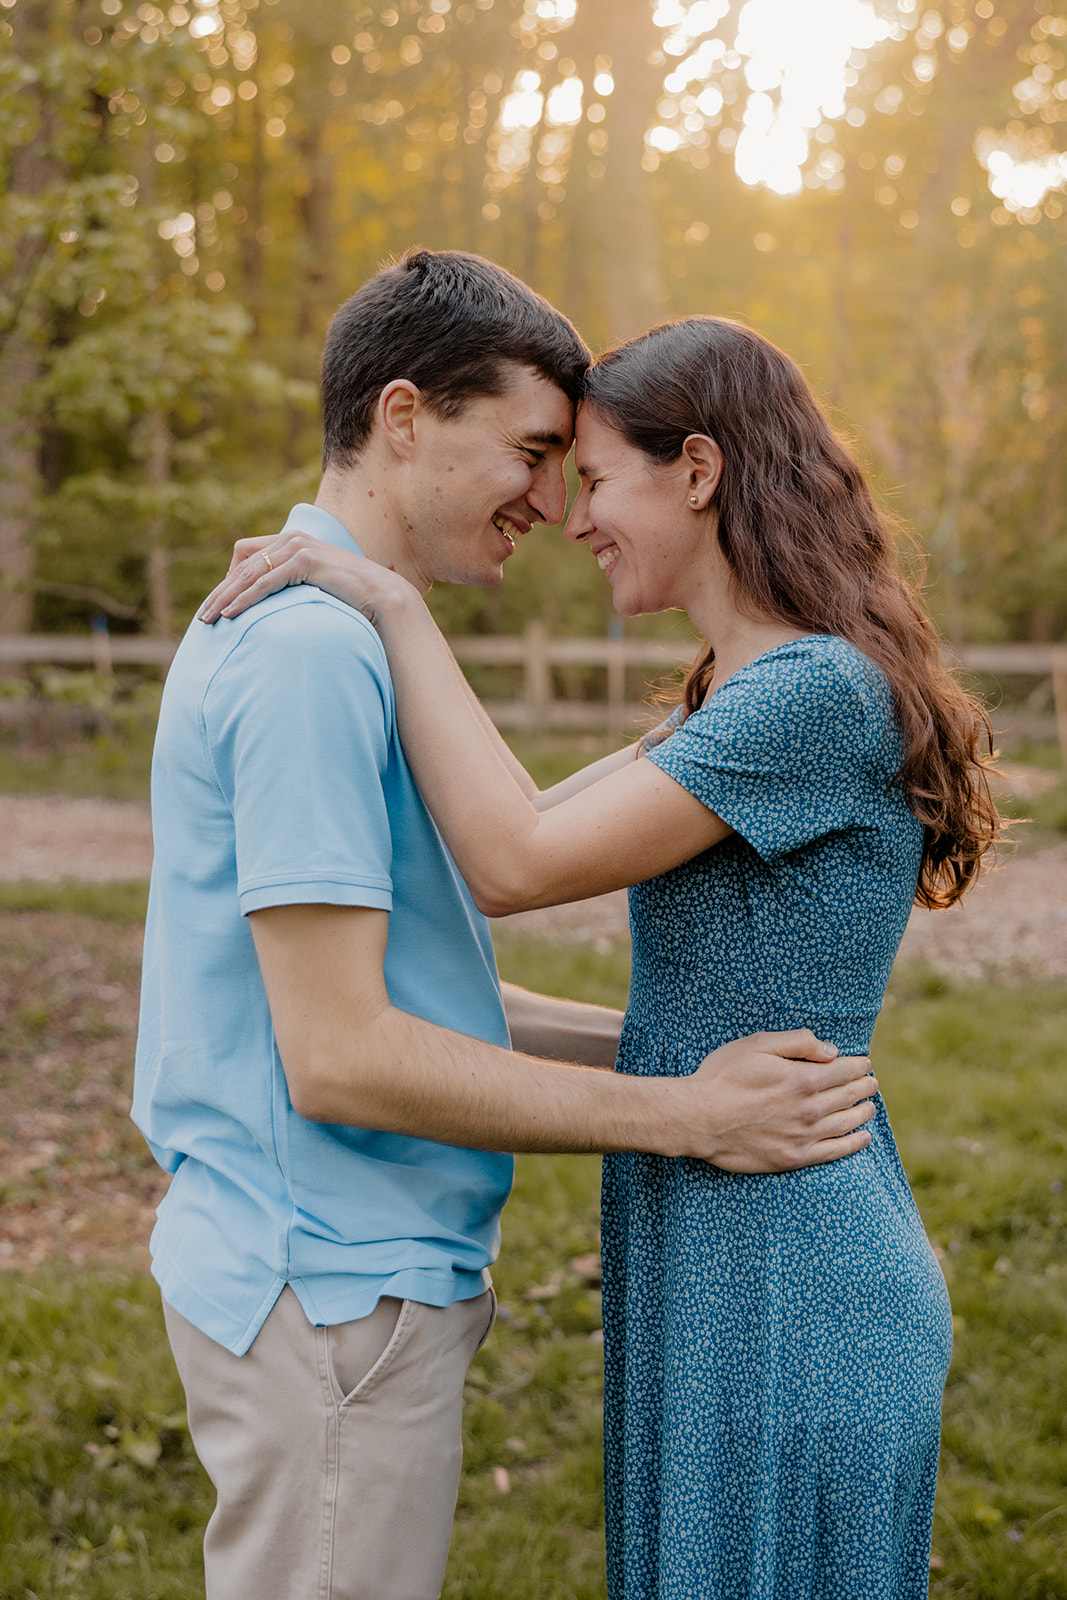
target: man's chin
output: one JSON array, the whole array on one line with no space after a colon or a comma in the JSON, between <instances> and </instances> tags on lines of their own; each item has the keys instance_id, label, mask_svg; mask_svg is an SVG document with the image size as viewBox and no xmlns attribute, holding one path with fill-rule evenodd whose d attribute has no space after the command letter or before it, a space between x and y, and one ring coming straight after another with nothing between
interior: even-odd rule
<instances>
[{"instance_id":1,"label":"man's chin","mask_svg":"<svg viewBox=\"0 0 1067 1600\"><path fill-rule=\"evenodd\" d=\"M480 569L476 574L472 574L460 580L470 586L488 588L498 587L504 579L504 563L502 562L493 567Z\"/></svg>"},{"instance_id":2,"label":"man's chin","mask_svg":"<svg viewBox=\"0 0 1067 1600\"><path fill-rule=\"evenodd\" d=\"M467 587L493 588L500 585L504 576L503 564L491 571L484 568L475 571L451 571L435 574L433 582L437 584L448 583Z\"/></svg>"}]
</instances>

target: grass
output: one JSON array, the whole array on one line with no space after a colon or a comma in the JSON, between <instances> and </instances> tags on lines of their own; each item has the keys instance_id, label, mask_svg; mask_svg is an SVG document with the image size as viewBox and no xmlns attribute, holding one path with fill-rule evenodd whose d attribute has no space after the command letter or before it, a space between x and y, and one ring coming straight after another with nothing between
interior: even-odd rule
<instances>
[{"instance_id":1,"label":"grass","mask_svg":"<svg viewBox=\"0 0 1067 1600\"><path fill-rule=\"evenodd\" d=\"M149 714L141 714L93 735L65 738L0 735L0 794L57 794L147 801L154 725ZM538 736L508 733L508 743L541 788L547 788L616 748L618 741L594 734L548 733ZM1067 829L1067 783L1066 779L1040 795L1026 800L1002 799L1000 808L1010 817L1026 819L1033 826L1019 830L1020 842L1029 849L1053 844ZM1014 756L1035 765L1055 767L1061 762L1057 746L1028 748Z\"/></svg>"},{"instance_id":2,"label":"grass","mask_svg":"<svg viewBox=\"0 0 1067 1600\"><path fill-rule=\"evenodd\" d=\"M152 730L146 727L127 737L117 732L61 741L0 738L0 794L60 794L74 797L93 796L124 800L148 800L151 759Z\"/></svg>"},{"instance_id":3,"label":"grass","mask_svg":"<svg viewBox=\"0 0 1067 1600\"><path fill-rule=\"evenodd\" d=\"M1001 803L1001 809L1008 815L1017 819L1026 819L1032 829L1040 832L1042 836L1058 833L1067 833L1067 779L1049 788L1040 794L1023 800L1011 798ZM1019 834L1024 836L1028 829L1018 829Z\"/></svg>"},{"instance_id":4,"label":"grass","mask_svg":"<svg viewBox=\"0 0 1067 1600\"><path fill-rule=\"evenodd\" d=\"M0 1594L7 1600L76 1596L80 1600L174 1600L203 1593L197 1573L203 1529L212 1494L188 1443L181 1389L167 1355L154 1286L148 1276L122 1277L103 1271L66 1274L56 1271L7 1282L0 1317L0 1470L6 1488L0 1502Z\"/></svg>"},{"instance_id":5,"label":"grass","mask_svg":"<svg viewBox=\"0 0 1067 1600\"><path fill-rule=\"evenodd\" d=\"M137 728L129 735L119 731L88 737L35 741L31 738L14 739L10 734L0 736L0 794L85 796L148 801L151 760L151 729ZM534 737L509 736L509 742L540 787L547 788L571 775L574 771L617 748L617 743L604 737L570 735Z\"/></svg>"},{"instance_id":6,"label":"grass","mask_svg":"<svg viewBox=\"0 0 1067 1600\"><path fill-rule=\"evenodd\" d=\"M945 1270L955 1314L956 1346L946 1399L932 1592L978 1600L1061 1600L1067 1593L1067 1290L1063 1251L1067 1181L1067 1080L1064 1075L1067 993L1063 990L954 989L935 977L904 973L895 986L876 1037L874 1056L914 1193Z\"/></svg>"},{"instance_id":7,"label":"grass","mask_svg":"<svg viewBox=\"0 0 1067 1600\"><path fill-rule=\"evenodd\" d=\"M545 734L537 736L508 732L505 737L511 749L541 789L546 789L562 781L584 766L590 764L618 748L625 741L592 734Z\"/></svg>"},{"instance_id":8,"label":"grass","mask_svg":"<svg viewBox=\"0 0 1067 1600\"><path fill-rule=\"evenodd\" d=\"M148 884L121 881L100 883L65 880L56 883L32 881L0 882L0 912L65 912L108 921L124 921L143 922L147 906Z\"/></svg>"},{"instance_id":9,"label":"grass","mask_svg":"<svg viewBox=\"0 0 1067 1600\"><path fill-rule=\"evenodd\" d=\"M875 1042L875 1058L915 1193L949 1280L957 1322L956 1352L948 1390L931 1593L966 1600L1067 1600L1067 1267L1063 1263L1067 1184L1067 994L1058 989L958 988L914 969L897 978ZM191 1450L151 1280L141 1271L55 1262L34 1272L5 1274L0 1315L0 1600L197 1600L202 1594L198 1549L211 1492ZM598 1163L590 1158L522 1157L496 1278L502 1313L494 1338L472 1367L468 1387L464 1472L445 1600L603 1600L599 1406L599 1297L588 1256L596 1250ZM40 941L62 935L70 951L105 952L122 925L52 911L0 917L8 943L24 949L14 1016L0 1037L5 1093L27 1096L39 1056L31 1036ZM628 970L625 949L597 950L501 936L503 974L528 986L611 1003L623 999ZM27 1176L19 1202L47 1208L66 1185L61 1151L56 1168ZM47 1051L89 1052L82 1035L61 1033L52 999ZM93 1127L119 1116L112 1094L88 1103ZM85 1013L80 993L64 990L72 1024ZM98 1045L112 1074L118 1040Z\"/></svg>"}]
</instances>

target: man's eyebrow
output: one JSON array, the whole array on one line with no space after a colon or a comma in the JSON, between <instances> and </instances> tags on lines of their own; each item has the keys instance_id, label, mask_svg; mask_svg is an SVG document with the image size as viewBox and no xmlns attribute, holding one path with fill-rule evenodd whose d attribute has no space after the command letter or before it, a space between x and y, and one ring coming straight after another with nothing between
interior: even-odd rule
<instances>
[{"instance_id":1,"label":"man's eyebrow","mask_svg":"<svg viewBox=\"0 0 1067 1600\"><path fill-rule=\"evenodd\" d=\"M535 431L522 434L523 441L533 444L541 444L562 447L566 441L562 435L553 431Z\"/></svg>"}]
</instances>

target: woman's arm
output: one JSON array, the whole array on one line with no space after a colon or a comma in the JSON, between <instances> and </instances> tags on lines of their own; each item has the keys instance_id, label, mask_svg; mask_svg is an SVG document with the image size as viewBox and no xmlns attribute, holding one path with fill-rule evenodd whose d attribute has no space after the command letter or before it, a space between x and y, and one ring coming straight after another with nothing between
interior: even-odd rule
<instances>
[{"instance_id":1,"label":"woman's arm","mask_svg":"<svg viewBox=\"0 0 1067 1600\"><path fill-rule=\"evenodd\" d=\"M398 575L374 563L291 534L279 541L271 569L246 584L232 579L219 587L200 614L205 619L234 614L285 583L310 581L330 589L361 610L378 629L388 655L396 694L401 738L417 782L481 911L493 916L584 898L651 878L702 852L728 835L730 827L653 763L634 760L540 812L500 751L498 739L472 705L462 674L417 590Z\"/></svg>"},{"instance_id":2,"label":"woman's arm","mask_svg":"<svg viewBox=\"0 0 1067 1600\"><path fill-rule=\"evenodd\" d=\"M624 1013L608 1007L537 994L504 981L501 990L513 1051L543 1058L610 1070L614 1067Z\"/></svg>"},{"instance_id":3,"label":"woman's arm","mask_svg":"<svg viewBox=\"0 0 1067 1600\"><path fill-rule=\"evenodd\" d=\"M396 692L401 738L417 782L480 909L492 916L589 897L653 877L704 851L728 835L728 826L653 763L633 760L542 812L522 793L473 718L453 678L459 672L419 598L396 595L377 608L374 619L385 643Z\"/></svg>"},{"instance_id":4,"label":"woman's arm","mask_svg":"<svg viewBox=\"0 0 1067 1600\"><path fill-rule=\"evenodd\" d=\"M367 594L367 559L296 531L271 538L250 538L237 541L227 576L200 607L199 619L210 624L223 615L234 616L280 588L308 581L359 609ZM643 751L671 731L670 718L643 738L594 762L542 792L504 740L460 670L458 679L476 718L516 782L538 811L554 806L611 773L631 764ZM268 571L256 558L268 550L272 564Z\"/></svg>"}]
</instances>

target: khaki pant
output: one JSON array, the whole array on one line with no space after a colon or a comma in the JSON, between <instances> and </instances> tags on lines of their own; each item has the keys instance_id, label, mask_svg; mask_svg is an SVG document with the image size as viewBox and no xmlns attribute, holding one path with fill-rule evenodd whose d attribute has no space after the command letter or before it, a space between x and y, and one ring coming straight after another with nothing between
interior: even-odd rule
<instances>
[{"instance_id":1,"label":"khaki pant","mask_svg":"<svg viewBox=\"0 0 1067 1600\"><path fill-rule=\"evenodd\" d=\"M462 1391L468 1363L492 1328L492 1292L444 1309L384 1298L370 1316L328 1328L310 1326L293 1291L286 1287L245 1357L235 1357L164 1304L167 1330L186 1394L191 1438L219 1496L204 1539L207 1600L437 1600L443 1580L460 1471Z\"/></svg>"}]
</instances>

